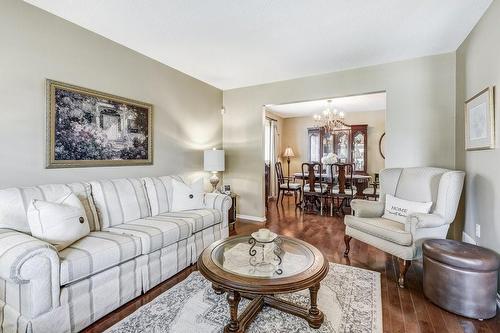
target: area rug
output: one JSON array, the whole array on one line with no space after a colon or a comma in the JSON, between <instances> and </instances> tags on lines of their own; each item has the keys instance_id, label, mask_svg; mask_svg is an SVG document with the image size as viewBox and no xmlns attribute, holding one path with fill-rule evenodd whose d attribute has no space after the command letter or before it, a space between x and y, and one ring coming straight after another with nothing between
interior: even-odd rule
<instances>
[{"instance_id":1,"label":"area rug","mask_svg":"<svg viewBox=\"0 0 500 333\"><path fill-rule=\"evenodd\" d=\"M247 332L251 333L278 332L297 333L310 332L327 333L354 332L382 332L382 312L380 273L339 264L330 263L330 270L326 278L322 281L318 297L319 308L325 313L325 320L320 329L311 329L305 320L266 306L257 316L248 328ZM213 292L211 285L199 272L193 272L190 276L106 331L110 333L135 333L139 332L150 333L209 333L222 332L224 327L229 321L229 312L225 294L218 295ZM309 303L309 297L308 290L290 294L284 294L279 297L307 307ZM249 301L242 298L239 308L239 314L245 308Z\"/></svg>"}]
</instances>

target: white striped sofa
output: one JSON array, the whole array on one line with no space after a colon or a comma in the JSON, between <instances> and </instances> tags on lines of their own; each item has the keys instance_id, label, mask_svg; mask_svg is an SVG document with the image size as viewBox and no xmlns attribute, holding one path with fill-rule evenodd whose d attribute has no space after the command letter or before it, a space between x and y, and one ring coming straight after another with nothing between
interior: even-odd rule
<instances>
[{"instance_id":1,"label":"white striped sofa","mask_svg":"<svg viewBox=\"0 0 500 333\"><path fill-rule=\"evenodd\" d=\"M228 196L209 193L205 194L205 209L171 213L172 192L171 179L183 180L176 175L155 178L102 180L85 183L46 185L24 188L13 188L0 190L0 332L77 332L194 263L203 249L214 241L228 236L228 211L232 203ZM59 253L53 246L30 235L26 214L27 208L32 199L56 200L69 191L76 193L84 205L91 227L91 233Z\"/></svg>"}]
</instances>

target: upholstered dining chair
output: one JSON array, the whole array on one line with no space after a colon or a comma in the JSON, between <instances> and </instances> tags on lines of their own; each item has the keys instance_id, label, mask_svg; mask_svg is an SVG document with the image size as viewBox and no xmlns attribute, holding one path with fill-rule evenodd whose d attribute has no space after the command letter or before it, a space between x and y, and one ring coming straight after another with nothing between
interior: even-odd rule
<instances>
[{"instance_id":1,"label":"upholstered dining chair","mask_svg":"<svg viewBox=\"0 0 500 333\"><path fill-rule=\"evenodd\" d=\"M295 204L298 205L297 200L297 191L299 195L299 200L300 202L302 188L300 183L290 182L291 177L284 177L283 172L282 163L278 161L275 165L276 176L278 184L278 194L276 202L277 206L280 201L280 193L281 195L281 202L282 204L285 192L293 192L294 196Z\"/></svg>"},{"instance_id":2,"label":"upholstered dining chair","mask_svg":"<svg viewBox=\"0 0 500 333\"><path fill-rule=\"evenodd\" d=\"M328 195L327 191L328 185L324 180L322 176L323 167L322 163L302 163L301 167L303 184L302 183L303 195L302 206L306 212L319 212L321 216L323 214L324 200Z\"/></svg>"},{"instance_id":3,"label":"upholstered dining chair","mask_svg":"<svg viewBox=\"0 0 500 333\"><path fill-rule=\"evenodd\" d=\"M378 191L379 183L379 174L375 172L374 177L374 182L370 183L368 187L363 190L363 194L364 198L368 200L372 199L374 200L378 200L379 195L377 189Z\"/></svg>"},{"instance_id":4,"label":"upholstered dining chair","mask_svg":"<svg viewBox=\"0 0 500 333\"><path fill-rule=\"evenodd\" d=\"M356 187L352 184L354 184L353 180L354 164L335 163L327 166L330 170L330 174L333 175L338 174L339 167L343 167L345 176L344 179L340 179L340 177L331 177L331 184L329 187L329 194L331 198L330 215L332 216L336 207L342 215L345 215L344 207L349 207L351 202L354 198L356 194Z\"/></svg>"},{"instance_id":5,"label":"upholstered dining chair","mask_svg":"<svg viewBox=\"0 0 500 333\"><path fill-rule=\"evenodd\" d=\"M412 260L420 258L422 254L422 242L427 239L445 239L449 228L455 217L464 182L465 172L431 167L416 167L414 168L395 168L385 169L380 172L380 195L378 201L372 201L356 199L351 201L352 215L345 216L344 222L346 226L344 239L346 247L344 256L348 256L350 249L350 240L354 238L378 248L399 258L399 271L398 284L402 289L405 284L405 277ZM391 208L385 207L386 195L390 194L400 199L419 202L433 202L429 213L410 213L403 219L404 223L397 222L383 217L385 210Z\"/></svg>"}]
</instances>

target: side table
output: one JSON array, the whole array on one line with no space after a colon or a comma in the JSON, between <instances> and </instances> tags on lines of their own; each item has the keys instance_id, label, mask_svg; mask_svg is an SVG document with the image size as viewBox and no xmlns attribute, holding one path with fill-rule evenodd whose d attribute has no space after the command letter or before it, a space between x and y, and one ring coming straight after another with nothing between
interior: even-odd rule
<instances>
[{"instance_id":1,"label":"side table","mask_svg":"<svg viewBox=\"0 0 500 333\"><path fill-rule=\"evenodd\" d=\"M232 192L228 195L231 197L232 201L232 205L229 211L228 212L228 226L230 230L232 226L233 230L235 230L234 229L236 221L237 209L237 199L238 195L235 193Z\"/></svg>"}]
</instances>

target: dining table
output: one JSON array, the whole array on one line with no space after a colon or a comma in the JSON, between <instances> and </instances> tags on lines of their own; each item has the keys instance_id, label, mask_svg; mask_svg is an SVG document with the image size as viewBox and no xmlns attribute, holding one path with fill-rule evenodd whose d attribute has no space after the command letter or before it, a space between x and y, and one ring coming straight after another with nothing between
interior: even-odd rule
<instances>
[{"instance_id":1,"label":"dining table","mask_svg":"<svg viewBox=\"0 0 500 333\"><path fill-rule=\"evenodd\" d=\"M352 176L354 185L356 186L356 197L364 197L363 191L368 187L369 182L372 177L370 175L358 174L353 174ZM321 179L326 182L331 182L332 180L331 178L332 176L327 173L322 173L316 172L315 175L316 179ZM333 181L343 177L346 181L345 169L340 168L338 173L333 174ZM298 172L293 174L295 179L307 179L309 176L308 172L302 173L303 172ZM345 181L338 183L345 184ZM344 189L340 189L341 194Z\"/></svg>"}]
</instances>

